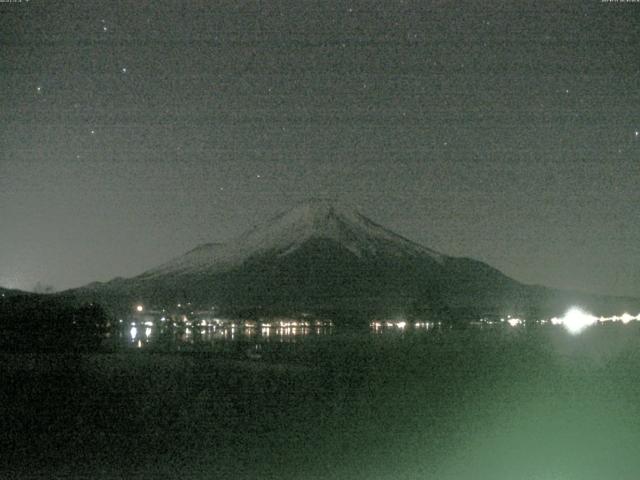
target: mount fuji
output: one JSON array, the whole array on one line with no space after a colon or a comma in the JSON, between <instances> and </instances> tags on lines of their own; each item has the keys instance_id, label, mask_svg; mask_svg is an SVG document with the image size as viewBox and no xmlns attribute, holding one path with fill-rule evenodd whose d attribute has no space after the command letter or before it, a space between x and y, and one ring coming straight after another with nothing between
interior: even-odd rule
<instances>
[{"instance_id":1,"label":"mount fuji","mask_svg":"<svg viewBox=\"0 0 640 480\"><path fill-rule=\"evenodd\" d=\"M555 314L575 302L602 310L631 300L568 292L523 284L480 261L445 255L407 239L373 222L355 210L328 200L313 200L299 205L250 230L231 242L204 244L168 262L130 279L118 278L106 283L95 283L67 292L82 300L99 302L113 310L127 310L136 302L160 306L166 306L189 302L195 308L215 308L230 315L262 316L308 312L316 314L350 317L367 317L402 314L433 318L476 318L482 315L520 314L531 315Z\"/></svg>"},{"instance_id":2,"label":"mount fuji","mask_svg":"<svg viewBox=\"0 0 640 480\"><path fill-rule=\"evenodd\" d=\"M266 223L247 232L229 244L206 244L198 247L184 255L156 268L143 273L140 278L151 278L169 274L182 274L222 271L237 267L260 256L269 256L281 259L289 256L306 247L308 242L321 241L346 254L348 252L356 258L361 259L388 256L399 258L410 257L428 258L437 263L442 263L445 256L404 238L378 225L352 209L348 209L326 200L314 200L300 205L273 218Z\"/></svg>"}]
</instances>

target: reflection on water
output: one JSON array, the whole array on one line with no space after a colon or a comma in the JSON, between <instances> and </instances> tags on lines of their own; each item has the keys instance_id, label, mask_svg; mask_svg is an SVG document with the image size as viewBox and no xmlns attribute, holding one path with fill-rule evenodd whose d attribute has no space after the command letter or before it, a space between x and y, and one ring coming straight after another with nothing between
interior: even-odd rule
<instances>
[{"instance_id":1,"label":"reflection on water","mask_svg":"<svg viewBox=\"0 0 640 480\"><path fill-rule=\"evenodd\" d=\"M257 344L264 343L295 343L306 339L330 336L336 333L333 322L325 320L306 321L302 320L258 321L228 321L168 322L163 319L158 322L147 321L141 322L129 322L130 327L128 331L121 331L119 336L123 343L140 348L146 345L162 344L167 345L203 345L223 342L246 341ZM376 335L415 332L427 332L443 328L442 322L392 320L376 320L369 324L369 332ZM144 327L144 335L141 334Z\"/></svg>"},{"instance_id":2,"label":"reflection on water","mask_svg":"<svg viewBox=\"0 0 640 480\"><path fill-rule=\"evenodd\" d=\"M165 316L158 318L145 314L131 317L127 322L120 320L120 330L118 335L122 344L139 348L147 346L175 347L188 346L203 346L231 342L248 342L252 344L273 343L296 343L307 339L327 336L336 333L332 320L289 319L259 320L225 320L208 316L190 319L185 314L173 317ZM620 316L606 317L596 317L573 307L564 317L540 320L526 320L515 317L492 319L483 318L466 324L471 328L495 328L516 330L527 327L542 325L555 326L562 325L570 334L577 334L590 326L614 322L626 324L634 320L640 320L640 315L633 316L626 313ZM426 334L452 328L452 324L435 321L411 320L401 317L386 319L377 319L369 322L369 332L374 335L396 335Z\"/></svg>"},{"instance_id":3,"label":"reflection on water","mask_svg":"<svg viewBox=\"0 0 640 480\"><path fill-rule=\"evenodd\" d=\"M139 348L149 345L179 346L184 345L204 345L224 342L247 341L258 344L265 342L294 343L309 337L317 337L331 335L334 331L333 322L325 320L306 321L302 320L289 320L260 322L252 321L205 321L191 322L185 321L169 322L164 317L157 322L149 321L129 321L130 328L119 331L119 337L122 343ZM140 334L144 326L144 335Z\"/></svg>"},{"instance_id":4,"label":"reflection on water","mask_svg":"<svg viewBox=\"0 0 640 480\"><path fill-rule=\"evenodd\" d=\"M397 320L375 320L370 323L370 329L372 333L379 334L395 332L415 331L416 332L425 332L442 327L442 322L424 321L420 321L410 322L403 319Z\"/></svg>"}]
</instances>

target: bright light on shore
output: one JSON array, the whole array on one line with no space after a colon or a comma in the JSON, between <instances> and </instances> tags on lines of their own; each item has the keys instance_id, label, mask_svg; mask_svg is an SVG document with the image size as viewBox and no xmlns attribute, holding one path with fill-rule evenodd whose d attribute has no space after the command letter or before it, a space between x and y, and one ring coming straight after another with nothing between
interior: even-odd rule
<instances>
[{"instance_id":1,"label":"bright light on shore","mask_svg":"<svg viewBox=\"0 0 640 480\"><path fill-rule=\"evenodd\" d=\"M550 319L552 325L562 325L563 321L563 319L562 318L554 317Z\"/></svg>"},{"instance_id":2,"label":"bright light on shore","mask_svg":"<svg viewBox=\"0 0 640 480\"><path fill-rule=\"evenodd\" d=\"M523 323L521 319L517 318L510 318L506 321L508 322L510 326L515 327L520 325Z\"/></svg>"},{"instance_id":3,"label":"bright light on shore","mask_svg":"<svg viewBox=\"0 0 640 480\"><path fill-rule=\"evenodd\" d=\"M137 305L136 308L137 312L142 312L144 308L143 305Z\"/></svg>"},{"instance_id":4,"label":"bright light on shore","mask_svg":"<svg viewBox=\"0 0 640 480\"><path fill-rule=\"evenodd\" d=\"M567 331L572 334L578 334L588 327L595 324L598 320L597 318L592 315L587 313L576 307L572 307L565 315L562 319L562 323Z\"/></svg>"},{"instance_id":5,"label":"bright light on shore","mask_svg":"<svg viewBox=\"0 0 640 480\"><path fill-rule=\"evenodd\" d=\"M637 318L630 315L630 314L625 312L620 318L620 319L624 325L625 324L629 323L631 320L635 320Z\"/></svg>"}]
</instances>

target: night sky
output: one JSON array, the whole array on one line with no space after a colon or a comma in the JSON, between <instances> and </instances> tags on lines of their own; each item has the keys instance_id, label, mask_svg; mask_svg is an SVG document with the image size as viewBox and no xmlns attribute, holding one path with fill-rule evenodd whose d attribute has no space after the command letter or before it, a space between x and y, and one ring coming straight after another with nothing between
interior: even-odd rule
<instances>
[{"instance_id":1,"label":"night sky","mask_svg":"<svg viewBox=\"0 0 640 480\"><path fill-rule=\"evenodd\" d=\"M244 1L65 2L26 0L0 4L0 286L32 290L37 283L59 290L117 276L133 276L205 242L226 240L309 197L330 197L354 206L380 224L443 253L483 260L521 281L602 293L640 295L640 3L609 3L598 0L517 2L378 1L374 2Z\"/></svg>"}]
</instances>

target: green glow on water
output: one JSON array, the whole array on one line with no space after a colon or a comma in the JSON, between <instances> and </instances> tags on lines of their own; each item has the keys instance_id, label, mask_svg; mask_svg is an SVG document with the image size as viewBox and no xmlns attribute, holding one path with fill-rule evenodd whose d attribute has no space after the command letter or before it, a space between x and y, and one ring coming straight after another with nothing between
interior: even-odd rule
<instances>
[{"instance_id":1,"label":"green glow on water","mask_svg":"<svg viewBox=\"0 0 640 480\"><path fill-rule=\"evenodd\" d=\"M601 324L574 337L562 328L515 328L432 332L425 335L371 335L335 336L329 341L307 342L272 361L249 361L204 354L190 355L144 353L144 349L128 353L83 356L70 360L58 357L5 357L0 364L4 378L23 389L22 396L5 396L4 409L12 412L6 423L13 428L16 448L23 452L24 466L18 465L20 457L12 456L12 471L35 475L102 478L176 478L381 479L496 480L527 479L636 479L640 468L640 381L640 325Z\"/></svg>"}]
</instances>

